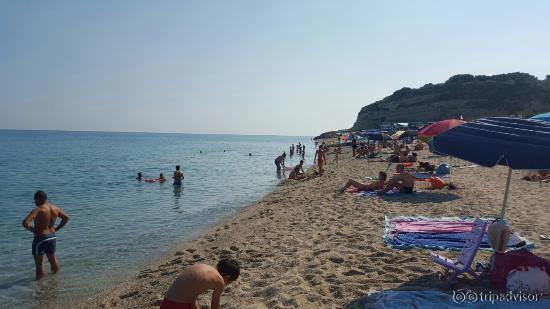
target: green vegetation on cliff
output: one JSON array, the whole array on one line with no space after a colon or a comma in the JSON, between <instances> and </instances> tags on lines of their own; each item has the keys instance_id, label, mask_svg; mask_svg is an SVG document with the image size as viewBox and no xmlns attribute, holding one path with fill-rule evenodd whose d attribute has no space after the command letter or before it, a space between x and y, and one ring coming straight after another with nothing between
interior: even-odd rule
<instances>
[{"instance_id":1,"label":"green vegetation on cliff","mask_svg":"<svg viewBox=\"0 0 550 309\"><path fill-rule=\"evenodd\" d=\"M436 84L427 84L418 89L404 88L396 91L390 96L362 108L355 123L352 128L353 131L378 127L381 122L395 122L434 121L462 116L466 121L489 116L512 116L525 117L544 112L550 111L550 75L547 75L545 80L540 80L530 74L522 73L510 73L490 76L480 75L476 76L467 74L453 76L444 83Z\"/></svg>"}]
</instances>

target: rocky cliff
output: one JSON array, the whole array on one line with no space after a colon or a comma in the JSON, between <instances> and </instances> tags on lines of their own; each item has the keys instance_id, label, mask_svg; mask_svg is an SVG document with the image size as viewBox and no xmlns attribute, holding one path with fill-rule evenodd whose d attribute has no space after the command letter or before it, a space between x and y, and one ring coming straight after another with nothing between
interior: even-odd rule
<instances>
[{"instance_id":1,"label":"rocky cliff","mask_svg":"<svg viewBox=\"0 0 550 309\"><path fill-rule=\"evenodd\" d=\"M479 75L475 76L467 74L453 76L443 83L437 84L427 84L418 89L404 88L396 91L391 95L381 100L368 105L362 108L355 123L351 129L354 131L371 128L377 128L381 122L395 122L434 121L462 116L467 120L490 116L514 116L525 117L544 112L550 111L550 74L543 81L529 74L523 73L510 73L490 76Z\"/></svg>"}]
</instances>

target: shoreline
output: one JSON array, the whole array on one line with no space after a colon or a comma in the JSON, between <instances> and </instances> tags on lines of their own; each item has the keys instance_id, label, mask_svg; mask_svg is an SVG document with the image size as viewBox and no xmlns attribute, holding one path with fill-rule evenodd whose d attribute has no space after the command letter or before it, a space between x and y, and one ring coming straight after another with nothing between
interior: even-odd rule
<instances>
[{"instance_id":1,"label":"shoreline","mask_svg":"<svg viewBox=\"0 0 550 309\"><path fill-rule=\"evenodd\" d=\"M337 167L332 155L327 156L327 170L325 175L304 181L283 180L268 194L174 248L169 254L153 262L147 268L134 272L118 285L80 304L83 308L157 308L167 289L185 266L197 263L215 264L220 257L229 255L241 262L242 276L226 290L222 297L222 308L363 308L370 292L384 289L415 290L435 289L445 291L461 288L488 289L486 279L479 282L469 278L461 278L452 282L440 281L441 270L431 262L426 249L395 250L388 247L383 243L384 217L405 215L434 217L453 216L498 216L503 190L505 168L497 167L492 169L480 167L457 169L453 172L453 182L458 184L459 190L425 191L421 198L403 197L388 199L355 197L350 194L335 195L335 191L349 178L363 179L367 176L375 176L379 170L385 170L387 163L350 158L349 150L345 148ZM535 243L534 253L546 258L550 257L550 246L537 238L550 223L546 210L544 192L538 184L519 180L521 172L514 172L507 220L511 228ZM486 252L479 252L475 260L486 261L490 254ZM209 295L203 295L198 299L201 305L209 304ZM448 161L446 157L430 157L430 161L437 163ZM422 160L431 154L423 151L418 153ZM469 164L466 162L453 159L453 163ZM445 251L444 255L453 256L453 252Z\"/></svg>"}]
</instances>

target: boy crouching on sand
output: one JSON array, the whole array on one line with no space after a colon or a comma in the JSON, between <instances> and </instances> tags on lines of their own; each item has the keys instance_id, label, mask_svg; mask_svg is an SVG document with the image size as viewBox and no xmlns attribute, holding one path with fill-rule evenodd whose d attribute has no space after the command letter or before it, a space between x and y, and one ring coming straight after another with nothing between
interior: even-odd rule
<instances>
[{"instance_id":1,"label":"boy crouching on sand","mask_svg":"<svg viewBox=\"0 0 550 309\"><path fill-rule=\"evenodd\" d=\"M240 268L237 262L232 259L227 258L219 261L216 268L203 264L198 264L187 267L174 282L168 291L159 309L201 309L197 302L197 297L201 294L209 290L213 290L211 305L212 309L220 309L220 297L225 287L237 279L240 273Z\"/></svg>"}]
</instances>

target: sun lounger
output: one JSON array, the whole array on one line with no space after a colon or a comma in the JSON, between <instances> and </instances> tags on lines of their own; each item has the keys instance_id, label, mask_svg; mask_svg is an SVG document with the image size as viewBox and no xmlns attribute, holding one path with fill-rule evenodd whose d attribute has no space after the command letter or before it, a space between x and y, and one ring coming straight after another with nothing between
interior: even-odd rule
<instances>
[{"instance_id":1,"label":"sun lounger","mask_svg":"<svg viewBox=\"0 0 550 309\"><path fill-rule=\"evenodd\" d=\"M468 273L477 279L479 279L479 277L471 267L472 262L478 250L487 226L486 222L478 218L475 220L471 230L469 236L456 261L450 259L432 252L429 252L433 262L442 266L446 269L446 274L450 269L454 272L451 278L452 279L461 274Z\"/></svg>"}]
</instances>

